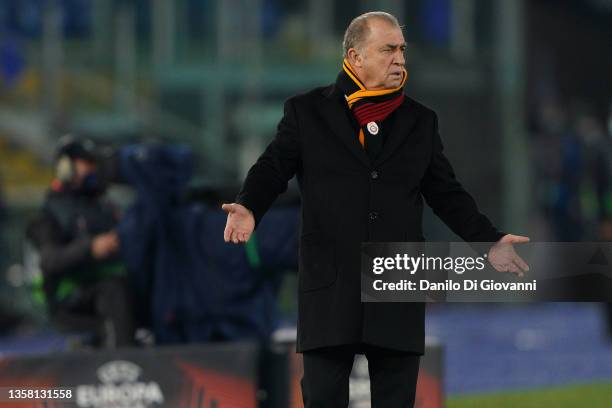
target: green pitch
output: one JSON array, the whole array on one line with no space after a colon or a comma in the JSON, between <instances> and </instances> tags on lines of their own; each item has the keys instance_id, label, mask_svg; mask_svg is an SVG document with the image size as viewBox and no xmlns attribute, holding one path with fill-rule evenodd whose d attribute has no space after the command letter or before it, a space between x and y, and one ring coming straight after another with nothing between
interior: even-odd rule
<instances>
[{"instance_id":1,"label":"green pitch","mask_svg":"<svg viewBox=\"0 0 612 408\"><path fill-rule=\"evenodd\" d=\"M533 390L472 395L448 398L447 408L484 408L488 407L503 408L545 408L549 407L560 408L580 408L584 407L595 408L603 408L612 407L612 382L602 384L583 385Z\"/></svg>"}]
</instances>

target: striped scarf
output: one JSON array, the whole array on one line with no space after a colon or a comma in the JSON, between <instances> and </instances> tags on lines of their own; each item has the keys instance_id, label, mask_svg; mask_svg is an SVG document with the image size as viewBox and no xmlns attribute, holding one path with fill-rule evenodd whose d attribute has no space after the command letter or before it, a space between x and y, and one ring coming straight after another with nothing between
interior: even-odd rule
<instances>
[{"instance_id":1,"label":"striped scarf","mask_svg":"<svg viewBox=\"0 0 612 408\"><path fill-rule=\"evenodd\" d=\"M352 111L360 127L359 134L359 141L363 148L369 149L367 144L376 144L382 147L382 140L379 131L380 122L384 121L395 109L401 105L404 99L403 88L407 79L407 71L403 68L403 77L400 86L392 89L376 90L368 90L358 78L348 61L344 59L343 64L343 68L340 72L337 79L336 84L344 94L350 110Z\"/></svg>"}]
</instances>

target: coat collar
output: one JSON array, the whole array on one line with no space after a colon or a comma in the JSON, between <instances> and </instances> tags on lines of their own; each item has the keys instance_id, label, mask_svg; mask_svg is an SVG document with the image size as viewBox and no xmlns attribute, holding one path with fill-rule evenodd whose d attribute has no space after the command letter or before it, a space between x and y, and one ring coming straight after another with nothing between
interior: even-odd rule
<instances>
[{"instance_id":1,"label":"coat collar","mask_svg":"<svg viewBox=\"0 0 612 408\"><path fill-rule=\"evenodd\" d=\"M410 98L406 97L403 103L397 109L393 123L384 145L383 150L377 159L373 163L369 158L359 142L355 131L348 118L343 94L338 88L333 85L323 91L325 97L324 102L318 105L319 111L326 122L336 136L340 138L351 153L367 167L377 167L387 160L408 136L416 123L418 116Z\"/></svg>"}]
</instances>

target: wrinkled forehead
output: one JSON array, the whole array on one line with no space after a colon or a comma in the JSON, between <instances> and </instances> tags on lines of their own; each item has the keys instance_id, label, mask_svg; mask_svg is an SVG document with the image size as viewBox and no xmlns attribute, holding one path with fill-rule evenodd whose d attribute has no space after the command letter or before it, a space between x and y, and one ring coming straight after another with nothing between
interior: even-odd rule
<instances>
[{"instance_id":1,"label":"wrinkled forehead","mask_svg":"<svg viewBox=\"0 0 612 408\"><path fill-rule=\"evenodd\" d=\"M381 19L373 18L368 21L368 34L365 42L367 46L373 46L375 47L389 45L399 46L404 45L405 41L401 28L391 22Z\"/></svg>"}]
</instances>

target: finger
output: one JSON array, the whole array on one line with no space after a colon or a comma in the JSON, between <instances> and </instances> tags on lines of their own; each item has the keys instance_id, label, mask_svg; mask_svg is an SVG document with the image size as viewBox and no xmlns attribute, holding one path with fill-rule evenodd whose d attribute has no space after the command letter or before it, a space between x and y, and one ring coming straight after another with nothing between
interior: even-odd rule
<instances>
[{"instance_id":1,"label":"finger","mask_svg":"<svg viewBox=\"0 0 612 408\"><path fill-rule=\"evenodd\" d=\"M232 242L236 244L240 243L239 242L238 232L234 231L233 230L231 237Z\"/></svg>"},{"instance_id":2,"label":"finger","mask_svg":"<svg viewBox=\"0 0 612 408\"><path fill-rule=\"evenodd\" d=\"M517 271L513 273L516 273L518 277L522 277L524 276L524 272L520 266L518 264L514 263L513 262L514 267L516 270Z\"/></svg>"},{"instance_id":3,"label":"finger","mask_svg":"<svg viewBox=\"0 0 612 408\"><path fill-rule=\"evenodd\" d=\"M499 272L507 272L508 270L506 265L500 264L493 264L494 268Z\"/></svg>"},{"instance_id":4,"label":"finger","mask_svg":"<svg viewBox=\"0 0 612 408\"><path fill-rule=\"evenodd\" d=\"M519 270L518 266L511 262L507 265L507 271L513 273L518 273L519 271Z\"/></svg>"},{"instance_id":5,"label":"finger","mask_svg":"<svg viewBox=\"0 0 612 408\"><path fill-rule=\"evenodd\" d=\"M529 271L529 267L528 264L519 256L517 254L513 260L513 262L524 272L525 272Z\"/></svg>"},{"instance_id":6,"label":"finger","mask_svg":"<svg viewBox=\"0 0 612 408\"><path fill-rule=\"evenodd\" d=\"M233 229L228 225L226 225L224 232L224 240L225 242L229 242L231 238L231 233L232 235Z\"/></svg>"},{"instance_id":7,"label":"finger","mask_svg":"<svg viewBox=\"0 0 612 408\"><path fill-rule=\"evenodd\" d=\"M528 243L530 240L530 238L525 236L519 236L513 235L511 241L509 242L516 243Z\"/></svg>"},{"instance_id":8,"label":"finger","mask_svg":"<svg viewBox=\"0 0 612 408\"><path fill-rule=\"evenodd\" d=\"M520 277L522 277L524 274L520 267L515 263L513 262L512 261L509 265L509 272L513 273Z\"/></svg>"},{"instance_id":9,"label":"finger","mask_svg":"<svg viewBox=\"0 0 612 408\"><path fill-rule=\"evenodd\" d=\"M222 208L222 210L229 214L235 211L235 209L234 204L223 204L221 208Z\"/></svg>"},{"instance_id":10,"label":"finger","mask_svg":"<svg viewBox=\"0 0 612 408\"><path fill-rule=\"evenodd\" d=\"M247 236L249 235L246 233L241 233L240 236L240 241L244 243L246 243L248 239Z\"/></svg>"}]
</instances>

